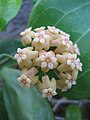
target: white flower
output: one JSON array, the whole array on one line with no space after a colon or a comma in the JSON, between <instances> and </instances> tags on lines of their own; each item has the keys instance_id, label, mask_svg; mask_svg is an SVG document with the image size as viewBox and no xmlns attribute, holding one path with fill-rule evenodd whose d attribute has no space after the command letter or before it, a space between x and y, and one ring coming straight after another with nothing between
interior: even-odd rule
<instances>
[{"instance_id":1,"label":"white flower","mask_svg":"<svg viewBox=\"0 0 90 120\"><path fill-rule=\"evenodd\" d=\"M21 77L17 78L17 80L21 83L19 84L23 87L27 86L25 87L30 87L31 80L24 74L22 74Z\"/></svg>"},{"instance_id":2,"label":"white flower","mask_svg":"<svg viewBox=\"0 0 90 120\"><path fill-rule=\"evenodd\" d=\"M39 42L43 44L48 36L48 35L45 34L45 31L40 31L42 32L35 33L35 37L33 41L35 42Z\"/></svg>"},{"instance_id":3,"label":"white flower","mask_svg":"<svg viewBox=\"0 0 90 120\"><path fill-rule=\"evenodd\" d=\"M30 44L32 42L32 38L34 38L35 32L30 30L33 29L31 27L27 29L22 32L21 33L20 35L22 36L22 40L21 40L23 45L25 46Z\"/></svg>"},{"instance_id":4,"label":"white flower","mask_svg":"<svg viewBox=\"0 0 90 120\"><path fill-rule=\"evenodd\" d=\"M26 86L27 87L31 87L35 85L38 81L38 76L36 75L38 72L38 70L34 67L30 68L29 70L27 69L23 69L22 72L21 78L20 76L17 80L21 83L19 84L24 87Z\"/></svg>"},{"instance_id":5,"label":"white flower","mask_svg":"<svg viewBox=\"0 0 90 120\"><path fill-rule=\"evenodd\" d=\"M79 57L76 61L76 68L81 71L82 71L82 62L81 64Z\"/></svg>"},{"instance_id":6,"label":"white flower","mask_svg":"<svg viewBox=\"0 0 90 120\"><path fill-rule=\"evenodd\" d=\"M33 52L33 47L26 47L22 49L20 48L17 49L17 53L14 57L16 58L20 68L22 69L26 67L26 68L30 68L33 64L32 62L34 61L32 60L38 57L38 51L36 51L34 50Z\"/></svg>"},{"instance_id":7,"label":"white flower","mask_svg":"<svg viewBox=\"0 0 90 120\"><path fill-rule=\"evenodd\" d=\"M76 43L73 47L76 54L80 55L80 52L78 47Z\"/></svg>"},{"instance_id":8,"label":"white flower","mask_svg":"<svg viewBox=\"0 0 90 120\"><path fill-rule=\"evenodd\" d=\"M42 27L34 29L34 31L39 32L45 30L45 27L43 25Z\"/></svg>"},{"instance_id":9,"label":"white flower","mask_svg":"<svg viewBox=\"0 0 90 120\"><path fill-rule=\"evenodd\" d=\"M66 77L67 77L65 83L66 83L68 88L70 89L72 86L73 85L77 84L76 83L76 81L74 80L72 80L72 76L68 73L67 72Z\"/></svg>"},{"instance_id":10,"label":"white flower","mask_svg":"<svg viewBox=\"0 0 90 120\"><path fill-rule=\"evenodd\" d=\"M40 58L42 62L41 64L41 68L49 67L47 68L52 69L56 67L57 65L57 58L55 56L54 52L52 51L47 52L43 51L42 51L40 55Z\"/></svg>"},{"instance_id":11,"label":"white flower","mask_svg":"<svg viewBox=\"0 0 90 120\"><path fill-rule=\"evenodd\" d=\"M53 34L57 34L61 31L59 29L53 26L52 27L50 26L46 27L49 29L47 30Z\"/></svg>"},{"instance_id":12,"label":"white flower","mask_svg":"<svg viewBox=\"0 0 90 120\"><path fill-rule=\"evenodd\" d=\"M30 33L32 28L32 27L29 28L20 33L21 36L23 36Z\"/></svg>"},{"instance_id":13,"label":"white flower","mask_svg":"<svg viewBox=\"0 0 90 120\"><path fill-rule=\"evenodd\" d=\"M62 38L69 40L70 39L70 35L60 30L60 34L62 35Z\"/></svg>"},{"instance_id":14,"label":"white flower","mask_svg":"<svg viewBox=\"0 0 90 120\"><path fill-rule=\"evenodd\" d=\"M61 45L64 45L68 47L69 49L73 43L71 43L73 42L68 39L63 39L61 43L63 44Z\"/></svg>"},{"instance_id":15,"label":"white flower","mask_svg":"<svg viewBox=\"0 0 90 120\"><path fill-rule=\"evenodd\" d=\"M49 88L47 89L42 90L42 97L45 98L47 97L48 99L51 98L53 98L51 97L57 95L56 90L55 92L53 88Z\"/></svg>"},{"instance_id":16,"label":"white flower","mask_svg":"<svg viewBox=\"0 0 90 120\"><path fill-rule=\"evenodd\" d=\"M75 54L70 54L68 55L67 64L71 66L72 70L75 69L76 65L76 61L77 55Z\"/></svg>"},{"instance_id":17,"label":"white flower","mask_svg":"<svg viewBox=\"0 0 90 120\"><path fill-rule=\"evenodd\" d=\"M54 97L57 93L56 92L56 80L53 78L52 77L51 82L48 76L46 75L42 77L42 82L39 81L38 84L38 86L40 90L42 93L42 97L45 98L47 97L49 99L50 97L51 99L53 95Z\"/></svg>"},{"instance_id":18,"label":"white flower","mask_svg":"<svg viewBox=\"0 0 90 120\"><path fill-rule=\"evenodd\" d=\"M71 86L72 88L72 85L76 85L76 81L68 80L65 81L65 82L70 90Z\"/></svg>"},{"instance_id":19,"label":"white flower","mask_svg":"<svg viewBox=\"0 0 90 120\"><path fill-rule=\"evenodd\" d=\"M18 48L17 50L17 54L15 54L14 58L16 58L18 62L19 63L27 58L26 54L24 54L21 48Z\"/></svg>"}]
</instances>

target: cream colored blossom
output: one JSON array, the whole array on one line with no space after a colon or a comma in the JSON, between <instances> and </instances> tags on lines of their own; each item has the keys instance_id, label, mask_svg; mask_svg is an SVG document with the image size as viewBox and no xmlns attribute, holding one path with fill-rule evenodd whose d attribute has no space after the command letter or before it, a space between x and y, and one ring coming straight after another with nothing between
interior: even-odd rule
<instances>
[{"instance_id":1,"label":"cream colored blossom","mask_svg":"<svg viewBox=\"0 0 90 120\"><path fill-rule=\"evenodd\" d=\"M39 56L41 60L41 67L42 69L47 67L49 69L53 69L57 67L58 63L57 62L57 57L56 59L55 55L53 51L45 52L46 51L41 51L40 56Z\"/></svg>"},{"instance_id":2,"label":"cream colored blossom","mask_svg":"<svg viewBox=\"0 0 90 120\"><path fill-rule=\"evenodd\" d=\"M25 87L30 87L31 80L25 75L23 74L22 73L21 78L20 76L17 80L21 83L19 84L23 87L27 86Z\"/></svg>"},{"instance_id":3,"label":"cream colored blossom","mask_svg":"<svg viewBox=\"0 0 90 120\"><path fill-rule=\"evenodd\" d=\"M51 46L61 46L61 39L59 38L51 41Z\"/></svg>"},{"instance_id":4,"label":"cream colored blossom","mask_svg":"<svg viewBox=\"0 0 90 120\"><path fill-rule=\"evenodd\" d=\"M72 86L73 85L77 84L76 83L76 81L74 80L72 80L72 76L68 73L66 73L66 79L65 83L66 83L69 90Z\"/></svg>"},{"instance_id":5,"label":"cream colored blossom","mask_svg":"<svg viewBox=\"0 0 90 120\"><path fill-rule=\"evenodd\" d=\"M72 72L66 73L62 73L61 71L59 76L61 76L59 78L61 79L57 80L57 87L59 90L60 88L62 92L64 92L68 90L69 89L71 89L72 85L75 85L76 83L76 78L77 74L75 74L75 70L72 75ZM74 76L73 77L73 75L74 75Z\"/></svg>"},{"instance_id":6,"label":"cream colored blossom","mask_svg":"<svg viewBox=\"0 0 90 120\"><path fill-rule=\"evenodd\" d=\"M43 25L42 27L34 29L34 31L38 32L46 30L45 29L45 27Z\"/></svg>"},{"instance_id":7,"label":"cream colored blossom","mask_svg":"<svg viewBox=\"0 0 90 120\"><path fill-rule=\"evenodd\" d=\"M79 57L76 61L76 68L80 71L82 71L82 62L81 64Z\"/></svg>"},{"instance_id":8,"label":"cream colored blossom","mask_svg":"<svg viewBox=\"0 0 90 120\"><path fill-rule=\"evenodd\" d=\"M20 48L17 49L17 54L15 54L14 58L16 58L18 63L19 63L27 58L26 54L22 52L24 51Z\"/></svg>"},{"instance_id":9,"label":"cream colored blossom","mask_svg":"<svg viewBox=\"0 0 90 120\"><path fill-rule=\"evenodd\" d=\"M58 54L63 54L64 52L73 53L73 48L71 44L67 43L66 42L64 46L61 42L59 43L60 45L59 44L55 50L55 53ZM70 42L70 41L69 40L69 42Z\"/></svg>"},{"instance_id":10,"label":"cream colored blossom","mask_svg":"<svg viewBox=\"0 0 90 120\"><path fill-rule=\"evenodd\" d=\"M21 75L22 76L17 79L20 83L21 86L26 87L24 86L29 87L31 87L37 83L38 81L38 76L35 75L38 73L38 70L34 67L30 68L29 70L25 69L22 71L24 73Z\"/></svg>"},{"instance_id":11,"label":"cream colored blossom","mask_svg":"<svg viewBox=\"0 0 90 120\"><path fill-rule=\"evenodd\" d=\"M44 42L45 44L45 40L49 38L49 35L46 35L45 31L42 31L35 33L35 37L33 41L35 42L39 42L43 44Z\"/></svg>"},{"instance_id":12,"label":"cream colored blossom","mask_svg":"<svg viewBox=\"0 0 90 120\"><path fill-rule=\"evenodd\" d=\"M57 34L61 31L59 29L53 26L47 26L49 32L53 34Z\"/></svg>"},{"instance_id":13,"label":"cream colored blossom","mask_svg":"<svg viewBox=\"0 0 90 120\"><path fill-rule=\"evenodd\" d=\"M63 45L69 48L70 48L73 43L71 43L73 42L67 39L64 39L61 41L62 45Z\"/></svg>"},{"instance_id":14,"label":"cream colored blossom","mask_svg":"<svg viewBox=\"0 0 90 120\"><path fill-rule=\"evenodd\" d=\"M19 80L21 86L24 86L31 87L36 84L37 84L42 94L42 97L47 98L45 97L50 98L58 93L56 93L56 88L60 89L62 92L66 91L76 84L76 81L78 76L78 72L81 71L82 71L82 64L79 58L76 57L81 54L77 45L78 44L73 44L73 43L70 38L70 35L59 29L54 26L49 26L45 27L43 26L32 30L32 28L31 27L21 32L22 39L22 43L25 47L25 45L29 45L32 47L26 47L22 49L20 48L19 47L16 54L14 57L16 58L20 68L21 68L22 72L22 73L21 77L18 78L18 82ZM53 71L54 70L57 79L56 81L53 77L50 81L49 76L46 75L47 74L49 75L49 72ZM41 75L37 73L39 69L41 71ZM42 79L42 83L41 81L38 81L38 79ZM44 73L45 76L41 77Z\"/></svg>"},{"instance_id":15,"label":"cream colored blossom","mask_svg":"<svg viewBox=\"0 0 90 120\"><path fill-rule=\"evenodd\" d=\"M73 47L74 50L77 55L80 55L80 52L78 47L76 43Z\"/></svg>"},{"instance_id":16,"label":"cream colored blossom","mask_svg":"<svg viewBox=\"0 0 90 120\"><path fill-rule=\"evenodd\" d=\"M22 37L22 43L24 46L30 44L32 41L32 37L33 39L35 34L34 31L31 31L32 28L31 27L27 29L20 33L20 34Z\"/></svg>"},{"instance_id":17,"label":"cream colored blossom","mask_svg":"<svg viewBox=\"0 0 90 120\"><path fill-rule=\"evenodd\" d=\"M20 35L23 36L30 33L32 28L31 26L30 28L26 29L22 32L21 31Z\"/></svg>"},{"instance_id":18,"label":"cream colored blossom","mask_svg":"<svg viewBox=\"0 0 90 120\"><path fill-rule=\"evenodd\" d=\"M72 70L76 69L75 68L79 70L80 71L82 71L82 62L81 64L79 57L78 59L76 54L70 54L68 55L67 64L71 66Z\"/></svg>"},{"instance_id":19,"label":"cream colored blossom","mask_svg":"<svg viewBox=\"0 0 90 120\"><path fill-rule=\"evenodd\" d=\"M65 71L69 72L67 71L72 71L71 67L67 64L67 61L68 53L63 53L62 55L58 54L56 54L57 61L60 63L58 67L57 68L58 71L61 72L67 72Z\"/></svg>"},{"instance_id":20,"label":"cream colored blossom","mask_svg":"<svg viewBox=\"0 0 90 120\"><path fill-rule=\"evenodd\" d=\"M52 77L51 82L48 76L46 75L42 77L42 84L39 80L38 85L38 86L42 94L42 97L45 98L47 97L49 99L50 97L51 99L53 95L54 97L57 93L56 92L56 80L53 78Z\"/></svg>"},{"instance_id":21,"label":"cream colored blossom","mask_svg":"<svg viewBox=\"0 0 90 120\"><path fill-rule=\"evenodd\" d=\"M71 74L72 74L72 80L75 81L77 79L78 75L78 69L74 69Z\"/></svg>"},{"instance_id":22,"label":"cream colored blossom","mask_svg":"<svg viewBox=\"0 0 90 120\"><path fill-rule=\"evenodd\" d=\"M38 51L33 51L33 48L31 47L27 47L22 49L18 48L17 53L14 57L16 58L20 68L23 69L21 68L27 67L25 68L30 68L32 65L32 60L36 58L37 56L38 58Z\"/></svg>"},{"instance_id":23,"label":"cream colored blossom","mask_svg":"<svg viewBox=\"0 0 90 120\"><path fill-rule=\"evenodd\" d=\"M65 32L60 30L60 34L61 34L63 39L65 39L69 40L70 39L70 35L66 33Z\"/></svg>"},{"instance_id":24,"label":"cream colored blossom","mask_svg":"<svg viewBox=\"0 0 90 120\"><path fill-rule=\"evenodd\" d=\"M42 31L35 33L35 37L33 41L32 42L32 46L36 48L34 49L39 51L43 49L43 48L47 51L50 47L50 42L52 38L51 36L45 33L45 31Z\"/></svg>"},{"instance_id":25,"label":"cream colored blossom","mask_svg":"<svg viewBox=\"0 0 90 120\"><path fill-rule=\"evenodd\" d=\"M77 55L75 54L69 54L67 60L67 64L71 66L72 69L75 69L76 65L76 61Z\"/></svg>"}]
</instances>

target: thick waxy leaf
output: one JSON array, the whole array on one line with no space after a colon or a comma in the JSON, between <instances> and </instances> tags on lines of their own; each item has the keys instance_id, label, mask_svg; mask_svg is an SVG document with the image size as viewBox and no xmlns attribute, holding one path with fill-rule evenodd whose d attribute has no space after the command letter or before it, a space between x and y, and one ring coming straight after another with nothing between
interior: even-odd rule
<instances>
[{"instance_id":1,"label":"thick waxy leaf","mask_svg":"<svg viewBox=\"0 0 90 120\"><path fill-rule=\"evenodd\" d=\"M8 118L6 110L4 104L3 95L3 91L0 85L0 120L8 120Z\"/></svg>"},{"instance_id":2,"label":"thick waxy leaf","mask_svg":"<svg viewBox=\"0 0 90 120\"><path fill-rule=\"evenodd\" d=\"M18 64L15 61L12 60L10 60L13 59L13 57L10 57L13 56L15 54L18 47L22 48L22 44L21 44L21 41L18 40L4 40L3 42L2 40L0 41L0 66L2 66L2 65L8 65L9 66L13 64ZM10 55L12 55L10 56Z\"/></svg>"},{"instance_id":3,"label":"thick waxy leaf","mask_svg":"<svg viewBox=\"0 0 90 120\"><path fill-rule=\"evenodd\" d=\"M55 26L68 33L71 35L71 40L75 43L77 43L80 49L81 55L80 57L83 64L83 72L80 73L77 80L77 85L75 86L70 90L68 92L62 93L59 91L57 92L61 95L66 96L70 98L78 99L85 98L90 98L90 11L90 0L53 0L39 0L36 4L32 11L29 22L29 26L31 26L34 28L42 26L46 26L50 25Z\"/></svg>"},{"instance_id":4,"label":"thick waxy leaf","mask_svg":"<svg viewBox=\"0 0 90 120\"><path fill-rule=\"evenodd\" d=\"M82 114L79 106L75 105L71 105L67 108L66 113L66 120L82 120Z\"/></svg>"},{"instance_id":5,"label":"thick waxy leaf","mask_svg":"<svg viewBox=\"0 0 90 120\"><path fill-rule=\"evenodd\" d=\"M20 77L20 72L16 70L8 68L3 68L1 72L3 78L5 83L4 84L4 98L5 106L7 110L9 118L9 120L54 120L53 116L52 111L49 104L46 99L44 99L42 98L40 93L36 87L30 88L32 89L27 88L23 88L20 86L18 81L16 80L19 75Z\"/></svg>"},{"instance_id":6,"label":"thick waxy leaf","mask_svg":"<svg viewBox=\"0 0 90 120\"><path fill-rule=\"evenodd\" d=\"M3 40L5 41L1 40L0 41L0 54L5 53L12 55L15 54L16 51L18 47L22 47L21 41L19 40L14 40L10 39L12 40Z\"/></svg>"},{"instance_id":7,"label":"thick waxy leaf","mask_svg":"<svg viewBox=\"0 0 90 120\"><path fill-rule=\"evenodd\" d=\"M4 30L5 29L7 24L12 18L16 16L21 6L22 0L0 0L0 31Z\"/></svg>"}]
</instances>

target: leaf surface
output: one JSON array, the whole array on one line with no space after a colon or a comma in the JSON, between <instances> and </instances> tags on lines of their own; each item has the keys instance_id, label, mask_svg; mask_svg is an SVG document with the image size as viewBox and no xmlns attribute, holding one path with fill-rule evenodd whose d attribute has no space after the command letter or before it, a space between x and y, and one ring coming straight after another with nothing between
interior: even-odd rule
<instances>
[{"instance_id":1,"label":"leaf surface","mask_svg":"<svg viewBox=\"0 0 90 120\"><path fill-rule=\"evenodd\" d=\"M10 20L16 16L21 6L22 2L22 0L0 0L0 31L4 30L5 29L7 24Z\"/></svg>"},{"instance_id":2,"label":"leaf surface","mask_svg":"<svg viewBox=\"0 0 90 120\"><path fill-rule=\"evenodd\" d=\"M29 26L31 26L34 28L42 26L49 26L47 25L55 26L58 28L59 28L69 34L70 34L71 38L71 40L75 43L77 43L80 49L81 54L80 58L83 64L83 71L79 73L79 75L77 81L77 85L75 86L71 89L64 93L61 93L59 89L58 92L58 93L63 96L66 96L73 99L77 99L90 98L90 11L90 0L39 0L36 4L32 11L29 22Z\"/></svg>"},{"instance_id":3,"label":"leaf surface","mask_svg":"<svg viewBox=\"0 0 90 120\"><path fill-rule=\"evenodd\" d=\"M20 86L18 81L16 80L19 75L20 77L20 71L14 69L6 68L4 67L1 71L2 78L4 79L4 100L6 109L8 113L9 119L10 120L54 120L53 114L50 106L47 100L42 98L40 93L36 87L30 88L32 89L27 88L23 88Z\"/></svg>"},{"instance_id":4,"label":"leaf surface","mask_svg":"<svg viewBox=\"0 0 90 120\"><path fill-rule=\"evenodd\" d=\"M66 111L66 120L82 120L82 114L79 106L75 105L69 105Z\"/></svg>"}]
</instances>

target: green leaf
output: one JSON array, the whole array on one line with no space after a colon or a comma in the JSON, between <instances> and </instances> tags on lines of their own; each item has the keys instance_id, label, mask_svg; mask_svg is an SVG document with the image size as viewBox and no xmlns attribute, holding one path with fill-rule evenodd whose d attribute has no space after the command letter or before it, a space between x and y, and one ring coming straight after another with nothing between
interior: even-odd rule
<instances>
[{"instance_id":1,"label":"green leaf","mask_svg":"<svg viewBox=\"0 0 90 120\"><path fill-rule=\"evenodd\" d=\"M4 30L5 29L7 24L10 20L16 16L21 6L22 2L22 0L0 0L0 31Z\"/></svg>"},{"instance_id":2,"label":"green leaf","mask_svg":"<svg viewBox=\"0 0 90 120\"><path fill-rule=\"evenodd\" d=\"M39 0L32 0L33 3L35 3Z\"/></svg>"},{"instance_id":3,"label":"green leaf","mask_svg":"<svg viewBox=\"0 0 90 120\"><path fill-rule=\"evenodd\" d=\"M20 71L8 68L5 68L5 67L1 70L2 78L3 78L5 83L4 86L4 98L5 106L7 110L9 118L9 120L54 120L52 111L49 104L47 100L42 98L40 93L36 87L30 88L32 89L26 88L22 88L19 84L17 80L16 80L19 75L20 77Z\"/></svg>"},{"instance_id":4,"label":"green leaf","mask_svg":"<svg viewBox=\"0 0 90 120\"><path fill-rule=\"evenodd\" d=\"M69 105L69 106L66 111L66 120L82 120L82 114L79 106L75 105Z\"/></svg>"},{"instance_id":5,"label":"green leaf","mask_svg":"<svg viewBox=\"0 0 90 120\"><path fill-rule=\"evenodd\" d=\"M6 111L3 98L3 87L2 89L0 85L0 120L8 120L7 112Z\"/></svg>"},{"instance_id":6,"label":"green leaf","mask_svg":"<svg viewBox=\"0 0 90 120\"><path fill-rule=\"evenodd\" d=\"M14 59L12 56L15 54L18 47L22 48L22 45L20 40L3 40L5 41L0 40L0 64L1 66L5 65L10 66L18 63L15 62L17 61L13 61Z\"/></svg>"},{"instance_id":7,"label":"green leaf","mask_svg":"<svg viewBox=\"0 0 90 120\"><path fill-rule=\"evenodd\" d=\"M59 89L58 92L58 93L63 96L66 96L70 98L77 99L90 98L90 11L90 0L53 0L39 0L34 7L31 14L29 22L29 26L31 26L34 28L42 26L52 25L57 27L71 35L71 40L75 43L77 43L80 49L81 55L80 57L83 64L83 72L79 73L79 75L77 81L77 85L75 86L71 89L64 93L61 93Z\"/></svg>"},{"instance_id":8,"label":"green leaf","mask_svg":"<svg viewBox=\"0 0 90 120\"><path fill-rule=\"evenodd\" d=\"M0 40L0 54L5 53L9 53L7 54L13 55L16 51L18 47L22 47L21 41L19 40L9 39L11 40Z\"/></svg>"}]
</instances>

